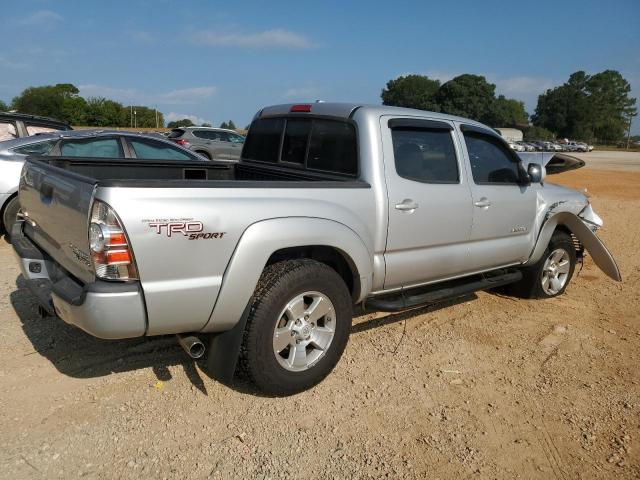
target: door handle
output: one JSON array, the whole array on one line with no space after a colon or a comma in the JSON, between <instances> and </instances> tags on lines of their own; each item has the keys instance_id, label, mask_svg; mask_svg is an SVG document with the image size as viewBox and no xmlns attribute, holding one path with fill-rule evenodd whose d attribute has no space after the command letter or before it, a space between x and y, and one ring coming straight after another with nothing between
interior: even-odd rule
<instances>
[{"instance_id":1,"label":"door handle","mask_svg":"<svg viewBox=\"0 0 640 480\"><path fill-rule=\"evenodd\" d=\"M412 212L419 207L419 205L411 200L412 199L405 199L400 203L395 205L395 209L402 211L405 211L410 213Z\"/></svg>"},{"instance_id":2,"label":"door handle","mask_svg":"<svg viewBox=\"0 0 640 480\"><path fill-rule=\"evenodd\" d=\"M482 197L479 201L474 202L474 205L477 207L483 208L487 208L491 206L492 204L486 197Z\"/></svg>"}]
</instances>

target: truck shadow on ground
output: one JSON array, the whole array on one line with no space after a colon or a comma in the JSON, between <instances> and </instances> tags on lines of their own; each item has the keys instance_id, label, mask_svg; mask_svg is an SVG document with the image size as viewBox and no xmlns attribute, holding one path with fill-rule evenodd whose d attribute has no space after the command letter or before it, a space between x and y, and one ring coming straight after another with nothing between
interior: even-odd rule
<instances>
[{"instance_id":1,"label":"truck shadow on ground","mask_svg":"<svg viewBox=\"0 0 640 480\"><path fill-rule=\"evenodd\" d=\"M204 394L208 394L202 372L177 343L173 335L117 340L104 340L94 337L56 317L47 317L43 318L39 315L37 301L26 287L26 283L21 275L16 280L17 289L10 294L10 301L22 324L23 331L32 344L35 351L49 360L60 373L75 378L94 378L146 368L151 368L159 381L171 381L172 375L169 367L180 365L191 383ZM356 309L352 334L356 334L406 320L412 317L432 312L477 298L474 294L462 298L424 307L367 319L362 319L372 313ZM255 395L261 395L241 373L230 383L225 385L239 392ZM35 353L30 351L24 355Z\"/></svg>"}]
</instances>

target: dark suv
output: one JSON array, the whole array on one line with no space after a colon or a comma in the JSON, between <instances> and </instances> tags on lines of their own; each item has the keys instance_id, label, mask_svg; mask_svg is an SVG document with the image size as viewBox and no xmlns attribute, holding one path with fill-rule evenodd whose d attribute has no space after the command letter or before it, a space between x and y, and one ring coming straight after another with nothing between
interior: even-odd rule
<instances>
[{"instance_id":1,"label":"dark suv","mask_svg":"<svg viewBox=\"0 0 640 480\"><path fill-rule=\"evenodd\" d=\"M0 141L4 141L34 135L40 133L44 133L56 131L62 131L73 130L69 125L57 120L49 118L12 112L0 112Z\"/></svg>"}]
</instances>

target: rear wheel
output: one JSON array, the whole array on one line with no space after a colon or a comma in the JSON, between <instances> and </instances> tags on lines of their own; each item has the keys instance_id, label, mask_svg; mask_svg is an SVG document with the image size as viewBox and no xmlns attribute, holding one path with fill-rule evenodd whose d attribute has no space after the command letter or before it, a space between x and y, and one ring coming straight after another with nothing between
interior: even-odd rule
<instances>
[{"instance_id":1,"label":"rear wheel","mask_svg":"<svg viewBox=\"0 0 640 480\"><path fill-rule=\"evenodd\" d=\"M17 216L20 206L17 196L14 196L7 202L3 211L2 222L3 220L3 228L5 232L8 240L10 237L11 229L16 220Z\"/></svg>"},{"instance_id":2,"label":"rear wheel","mask_svg":"<svg viewBox=\"0 0 640 480\"><path fill-rule=\"evenodd\" d=\"M562 294L566 289L574 273L576 262L576 251L571 237L563 231L555 231L548 246L540 260L533 265L523 269L523 279L516 283L508 286L508 292L525 298L551 298Z\"/></svg>"},{"instance_id":3,"label":"rear wheel","mask_svg":"<svg viewBox=\"0 0 640 480\"><path fill-rule=\"evenodd\" d=\"M329 374L340 359L349 337L352 315L352 305L349 292L342 278L330 267L312 260L296 260L276 263L265 269L254 294L241 349L240 366L263 392L272 395L290 395L307 389L317 384Z\"/></svg>"}]
</instances>

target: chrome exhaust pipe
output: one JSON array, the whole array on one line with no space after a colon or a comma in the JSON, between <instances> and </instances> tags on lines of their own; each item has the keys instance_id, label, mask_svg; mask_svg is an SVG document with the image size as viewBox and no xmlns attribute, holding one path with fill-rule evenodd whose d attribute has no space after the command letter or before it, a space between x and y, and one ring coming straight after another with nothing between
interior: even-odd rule
<instances>
[{"instance_id":1,"label":"chrome exhaust pipe","mask_svg":"<svg viewBox=\"0 0 640 480\"><path fill-rule=\"evenodd\" d=\"M181 334L176 334L177 339L179 344L192 359L198 359L204 356L205 352L205 347L203 343L199 338L194 335L189 334L185 335Z\"/></svg>"}]
</instances>

